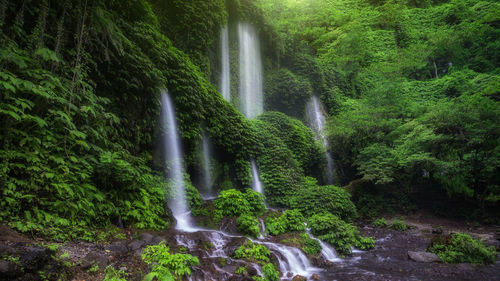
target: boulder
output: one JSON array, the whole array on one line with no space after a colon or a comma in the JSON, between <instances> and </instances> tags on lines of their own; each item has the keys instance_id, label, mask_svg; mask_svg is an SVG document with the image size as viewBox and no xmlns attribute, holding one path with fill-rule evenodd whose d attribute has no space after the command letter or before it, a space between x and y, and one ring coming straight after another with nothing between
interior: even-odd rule
<instances>
[{"instance_id":1,"label":"boulder","mask_svg":"<svg viewBox=\"0 0 500 281\"><path fill-rule=\"evenodd\" d=\"M136 240L131 242L128 244L128 249L131 251L135 251L140 249L145 243L144 241L140 240Z\"/></svg>"},{"instance_id":2,"label":"boulder","mask_svg":"<svg viewBox=\"0 0 500 281\"><path fill-rule=\"evenodd\" d=\"M414 260L412 261L427 263L435 262L439 262L440 260L439 258L436 254L427 252L422 252L408 251L408 255L409 259Z\"/></svg>"},{"instance_id":3,"label":"boulder","mask_svg":"<svg viewBox=\"0 0 500 281\"><path fill-rule=\"evenodd\" d=\"M151 243L154 237L152 234L146 233L142 233L139 238L141 240L145 243L147 244Z\"/></svg>"},{"instance_id":4,"label":"boulder","mask_svg":"<svg viewBox=\"0 0 500 281\"><path fill-rule=\"evenodd\" d=\"M307 278L303 276L299 275L297 275L293 277L292 281L307 281Z\"/></svg>"},{"instance_id":5,"label":"boulder","mask_svg":"<svg viewBox=\"0 0 500 281\"><path fill-rule=\"evenodd\" d=\"M107 246L106 249L117 254L124 254L128 252L126 241L117 241Z\"/></svg>"},{"instance_id":6,"label":"boulder","mask_svg":"<svg viewBox=\"0 0 500 281\"><path fill-rule=\"evenodd\" d=\"M97 252L89 252L85 257L81 259L80 264L81 268L87 269L95 265L98 265L100 269L101 268L105 268L108 264L108 257L104 254Z\"/></svg>"}]
</instances>

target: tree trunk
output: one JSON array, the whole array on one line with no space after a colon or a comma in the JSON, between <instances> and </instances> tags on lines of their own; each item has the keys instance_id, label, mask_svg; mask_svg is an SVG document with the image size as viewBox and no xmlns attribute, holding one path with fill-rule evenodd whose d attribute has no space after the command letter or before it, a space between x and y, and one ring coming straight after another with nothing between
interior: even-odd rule
<instances>
[{"instance_id":1,"label":"tree trunk","mask_svg":"<svg viewBox=\"0 0 500 281\"><path fill-rule=\"evenodd\" d=\"M81 23L80 24L80 28L78 40L76 49L77 51L73 72L73 76L71 84L71 89L70 104L72 99L71 97L74 91L75 84L78 77L78 69L80 62L81 53L83 44L83 37L84 33L86 16L87 10L87 0L85 0L84 6Z\"/></svg>"}]
</instances>

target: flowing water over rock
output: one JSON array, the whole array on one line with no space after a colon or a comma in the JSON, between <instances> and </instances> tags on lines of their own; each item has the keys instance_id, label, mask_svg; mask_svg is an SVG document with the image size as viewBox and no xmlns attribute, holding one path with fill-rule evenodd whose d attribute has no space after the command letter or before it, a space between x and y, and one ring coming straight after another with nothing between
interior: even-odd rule
<instances>
[{"instance_id":1,"label":"flowing water over rock","mask_svg":"<svg viewBox=\"0 0 500 281\"><path fill-rule=\"evenodd\" d=\"M327 163L327 169L326 173L328 184L334 184L334 179L333 172L335 168L333 159L328 151L329 144L327 139L324 133L325 120L325 116L320 102L318 98L313 95L311 100L308 103L306 109L308 121L310 127L315 134L317 140L321 140L322 143L325 150Z\"/></svg>"},{"instance_id":2,"label":"flowing water over rock","mask_svg":"<svg viewBox=\"0 0 500 281\"><path fill-rule=\"evenodd\" d=\"M226 101L230 101L231 97L230 86L230 65L229 46L229 42L228 27L227 25L221 29L220 37L221 47L221 69L220 88L220 92Z\"/></svg>"},{"instance_id":3,"label":"flowing water over rock","mask_svg":"<svg viewBox=\"0 0 500 281\"><path fill-rule=\"evenodd\" d=\"M170 200L169 205L172 211L173 216L176 218L177 222L176 228L188 231L191 227L191 221L190 212L187 203L185 192L185 188L183 180L183 163L181 147L179 136L177 130L177 123L175 115L175 111L171 99L166 91L162 91L161 98L161 112L162 124L166 130L164 138L164 147L169 170L169 175L174 184L175 196Z\"/></svg>"},{"instance_id":4,"label":"flowing water over rock","mask_svg":"<svg viewBox=\"0 0 500 281\"><path fill-rule=\"evenodd\" d=\"M260 42L255 27L248 23L244 22L240 22L238 25L239 49L239 70L240 84L239 88L240 106L241 112L248 118L253 118L262 113L263 111L263 97L262 74L262 68L260 46Z\"/></svg>"}]
</instances>

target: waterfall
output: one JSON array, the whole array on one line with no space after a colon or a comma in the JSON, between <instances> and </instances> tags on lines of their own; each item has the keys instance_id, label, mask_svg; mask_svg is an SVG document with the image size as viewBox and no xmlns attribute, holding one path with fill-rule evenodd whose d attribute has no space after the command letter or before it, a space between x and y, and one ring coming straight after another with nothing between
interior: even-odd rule
<instances>
[{"instance_id":1,"label":"waterfall","mask_svg":"<svg viewBox=\"0 0 500 281\"><path fill-rule=\"evenodd\" d=\"M262 181L261 183L259 175L255 161L253 159L249 162L251 162L252 182L252 188L253 190L262 194L263 194Z\"/></svg>"},{"instance_id":2,"label":"waterfall","mask_svg":"<svg viewBox=\"0 0 500 281\"><path fill-rule=\"evenodd\" d=\"M310 229L307 229L307 234L313 239L319 242L321 246L322 250L321 251L322 256L327 260L333 262L337 262L342 260L339 258L335 249L326 243L319 239L315 237L310 233Z\"/></svg>"},{"instance_id":3,"label":"waterfall","mask_svg":"<svg viewBox=\"0 0 500 281\"><path fill-rule=\"evenodd\" d=\"M291 247L268 242L260 242L260 244L266 245L272 251L278 252L284 259L283 261L280 257L277 257L280 269L284 276L288 276L288 273L292 273L292 276L298 275L309 276L313 271L317 271L318 269L312 266L309 261L306 255L300 250L296 248Z\"/></svg>"},{"instance_id":4,"label":"waterfall","mask_svg":"<svg viewBox=\"0 0 500 281\"><path fill-rule=\"evenodd\" d=\"M333 172L335 168L333 160L330 153L328 151L329 144L327 139L324 133L325 119L322 107L319 100L316 96L312 96L312 99L308 103L306 108L309 125L315 134L317 140L321 140L325 150L325 155L327 162L327 169L326 173L328 184L334 184L334 179Z\"/></svg>"},{"instance_id":5,"label":"waterfall","mask_svg":"<svg viewBox=\"0 0 500 281\"><path fill-rule=\"evenodd\" d=\"M163 125L166 129L166 133L164 139L165 152L169 167L170 176L174 184L174 191L175 195L169 201L169 206L171 209L173 215L177 221L177 224L176 228L183 230L189 230L191 225L189 209L187 204L185 188L183 180L183 162L180 141L177 130L177 125L174 108L170 98L166 91L162 91L161 98L161 116Z\"/></svg>"},{"instance_id":6,"label":"waterfall","mask_svg":"<svg viewBox=\"0 0 500 281\"><path fill-rule=\"evenodd\" d=\"M204 181L204 192L202 192L203 199L206 200L213 198L215 195L213 189L211 167L211 148L210 141L208 137L204 131L202 131L202 141L201 145L202 151L201 155L202 157L203 177Z\"/></svg>"},{"instance_id":7,"label":"waterfall","mask_svg":"<svg viewBox=\"0 0 500 281\"><path fill-rule=\"evenodd\" d=\"M222 66L221 71L220 87L220 91L223 97L229 102L231 98L230 87L230 63L229 50L229 46L228 25L222 28L220 36L221 48L221 62Z\"/></svg>"},{"instance_id":8,"label":"waterfall","mask_svg":"<svg viewBox=\"0 0 500 281\"><path fill-rule=\"evenodd\" d=\"M248 23L240 22L238 25L239 49L239 70L240 84L239 88L240 104L240 109L247 118L253 118L262 113L263 111L263 97L262 74L262 67L260 49L260 44L257 32L253 26Z\"/></svg>"}]
</instances>

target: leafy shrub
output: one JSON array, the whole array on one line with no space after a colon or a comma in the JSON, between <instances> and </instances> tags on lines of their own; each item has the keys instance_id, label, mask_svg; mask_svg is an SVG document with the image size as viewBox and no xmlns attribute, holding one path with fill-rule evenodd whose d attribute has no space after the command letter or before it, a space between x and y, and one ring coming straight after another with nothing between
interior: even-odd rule
<instances>
[{"instance_id":1,"label":"leafy shrub","mask_svg":"<svg viewBox=\"0 0 500 281\"><path fill-rule=\"evenodd\" d=\"M234 272L234 274L243 275L247 275L248 273L247 271L247 267L245 266L239 266Z\"/></svg>"},{"instance_id":2,"label":"leafy shrub","mask_svg":"<svg viewBox=\"0 0 500 281\"><path fill-rule=\"evenodd\" d=\"M128 275L127 273L121 270L118 270L111 266L107 266L105 270L105 276L103 280L104 281L127 281L126 278Z\"/></svg>"},{"instance_id":3,"label":"leafy shrub","mask_svg":"<svg viewBox=\"0 0 500 281\"><path fill-rule=\"evenodd\" d=\"M373 223L374 226L380 228L386 227L388 224L386 220L384 219L386 218L380 218L376 220Z\"/></svg>"},{"instance_id":4,"label":"leafy shrub","mask_svg":"<svg viewBox=\"0 0 500 281\"><path fill-rule=\"evenodd\" d=\"M320 239L325 241L334 246L339 253L346 254L351 253L351 248L354 247L361 249L369 249L374 247L374 240L371 238L363 238L355 227L343 221L333 214L326 213L324 214L316 214L308 219L308 225L311 229L311 233Z\"/></svg>"},{"instance_id":5,"label":"leafy shrub","mask_svg":"<svg viewBox=\"0 0 500 281\"><path fill-rule=\"evenodd\" d=\"M452 263L461 263L484 264L493 264L496 260L496 251L494 246L486 247L484 242L473 238L470 235L462 233L454 233L446 243L437 243L432 246L430 250L439 256L439 257L443 262Z\"/></svg>"},{"instance_id":6,"label":"leafy shrub","mask_svg":"<svg viewBox=\"0 0 500 281\"><path fill-rule=\"evenodd\" d=\"M183 276L191 275L191 267L195 265L199 265L199 259L189 254L171 254L168 247L163 243L160 244L152 246L147 246L141 256L145 263L152 266L151 272L146 275L144 279L150 281L156 278L159 280L169 280L169 278L173 280L182 280Z\"/></svg>"},{"instance_id":7,"label":"leafy shrub","mask_svg":"<svg viewBox=\"0 0 500 281\"><path fill-rule=\"evenodd\" d=\"M232 189L227 190L223 190L220 194L217 199L214 200L214 205L217 210L221 212L223 216L233 217L238 216L244 214L254 215L258 215L262 214L265 209L263 197L261 194L250 189L247 189L244 194L238 190Z\"/></svg>"},{"instance_id":8,"label":"leafy shrub","mask_svg":"<svg viewBox=\"0 0 500 281\"><path fill-rule=\"evenodd\" d=\"M392 220L390 228L396 230L401 231L405 231L407 228L407 226L403 220L399 219L396 219Z\"/></svg>"},{"instance_id":9,"label":"leafy shrub","mask_svg":"<svg viewBox=\"0 0 500 281\"><path fill-rule=\"evenodd\" d=\"M240 233L254 237L254 238L259 236L260 234L260 224L258 220L254 217L250 215L244 214L238 217L236 221L237 228Z\"/></svg>"},{"instance_id":10,"label":"leafy shrub","mask_svg":"<svg viewBox=\"0 0 500 281\"><path fill-rule=\"evenodd\" d=\"M308 235L305 233L299 235L304 238L305 242L303 247L302 248L302 249L306 254L311 255L315 255L319 254L322 250L322 247L318 240L313 239Z\"/></svg>"},{"instance_id":11,"label":"leafy shrub","mask_svg":"<svg viewBox=\"0 0 500 281\"><path fill-rule=\"evenodd\" d=\"M266 229L269 234L273 235L277 235L293 231L302 231L306 229L304 223L305 219L302 215L298 210L285 210L282 215L278 217L274 217L271 215L267 216L265 221L266 223Z\"/></svg>"},{"instance_id":12,"label":"leafy shrub","mask_svg":"<svg viewBox=\"0 0 500 281\"><path fill-rule=\"evenodd\" d=\"M235 252L233 257L239 259L244 259L249 261L258 263L262 264L270 261L270 252L264 245L256 244L250 241L247 241L239 247Z\"/></svg>"},{"instance_id":13,"label":"leafy shrub","mask_svg":"<svg viewBox=\"0 0 500 281\"><path fill-rule=\"evenodd\" d=\"M265 281L279 281L280 279L280 273L272 263L267 263L262 267L262 271L263 275Z\"/></svg>"},{"instance_id":14,"label":"leafy shrub","mask_svg":"<svg viewBox=\"0 0 500 281\"><path fill-rule=\"evenodd\" d=\"M299 189L296 195L293 199L293 207L301 212L304 216L309 217L315 214L329 212L347 221L351 221L355 219L357 215L355 206L350 199L350 194L342 188L330 185L328 186L318 186L316 180L307 176L305 185Z\"/></svg>"}]
</instances>

